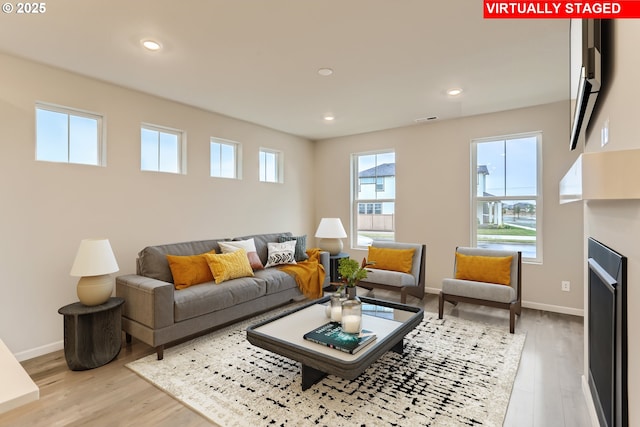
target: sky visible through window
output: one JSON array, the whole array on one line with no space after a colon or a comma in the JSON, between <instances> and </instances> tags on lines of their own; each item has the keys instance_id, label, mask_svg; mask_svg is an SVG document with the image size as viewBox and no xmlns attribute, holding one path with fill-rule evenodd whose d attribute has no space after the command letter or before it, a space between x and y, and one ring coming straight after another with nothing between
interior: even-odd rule
<instances>
[{"instance_id":1,"label":"sky visible through window","mask_svg":"<svg viewBox=\"0 0 640 427\"><path fill-rule=\"evenodd\" d=\"M236 178L236 145L232 143L220 143L222 142L211 141L210 145L211 165L211 176L215 177L232 178Z\"/></svg>"},{"instance_id":2,"label":"sky visible through window","mask_svg":"<svg viewBox=\"0 0 640 427\"><path fill-rule=\"evenodd\" d=\"M261 150L260 153L260 168L259 172L260 176L260 180L264 182L278 182L278 153L276 152Z\"/></svg>"},{"instance_id":3,"label":"sky visible through window","mask_svg":"<svg viewBox=\"0 0 640 427\"><path fill-rule=\"evenodd\" d=\"M526 138L502 140L478 144L477 153L477 166L487 166L486 186L484 191L493 196L511 196L532 195L537 193L537 137L526 137Z\"/></svg>"},{"instance_id":4,"label":"sky visible through window","mask_svg":"<svg viewBox=\"0 0 640 427\"><path fill-rule=\"evenodd\" d=\"M155 171L177 173L179 172L179 139L177 134L164 132L152 129L141 127L141 169L148 171Z\"/></svg>"},{"instance_id":5,"label":"sky visible through window","mask_svg":"<svg viewBox=\"0 0 640 427\"><path fill-rule=\"evenodd\" d=\"M37 108L36 113L36 121L37 125L36 136L37 145L36 152L36 159L42 161L47 161L95 165L99 165L99 145L98 141L99 129L98 119Z\"/></svg>"}]
</instances>

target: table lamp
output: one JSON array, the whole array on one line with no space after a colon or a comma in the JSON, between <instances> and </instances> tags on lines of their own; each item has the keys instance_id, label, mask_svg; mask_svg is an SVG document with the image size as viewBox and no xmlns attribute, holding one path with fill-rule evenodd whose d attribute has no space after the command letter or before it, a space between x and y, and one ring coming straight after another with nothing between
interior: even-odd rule
<instances>
[{"instance_id":1,"label":"table lamp","mask_svg":"<svg viewBox=\"0 0 640 427\"><path fill-rule=\"evenodd\" d=\"M327 251L332 255L337 255L343 250L343 244L341 239L347 237L345 230L339 218L322 218L314 237L320 238L319 245L320 249Z\"/></svg>"},{"instance_id":2,"label":"table lamp","mask_svg":"<svg viewBox=\"0 0 640 427\"><path fill-rule=\"evenodd\" d=\"M88 306L93 306L101 304L109 300L113 289L113 282L110 274L119 270L117 263L108 239L85 239L81 241L74 263L71 270L70 275L76 277L80 277L77 287L77 294L81 303Z\"/></svg>"}]
</instances>

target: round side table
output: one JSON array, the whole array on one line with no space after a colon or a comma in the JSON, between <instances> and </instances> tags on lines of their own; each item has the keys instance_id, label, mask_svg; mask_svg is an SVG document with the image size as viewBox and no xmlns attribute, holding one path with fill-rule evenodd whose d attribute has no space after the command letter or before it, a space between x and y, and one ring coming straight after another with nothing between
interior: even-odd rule
<instances>
[{"instance_id":1,"label":"round side table","mask_svg":"<svg viewBox=\"0 0 640 427\"><path fill-rule=\"evenodd\" d=\"M124 303L124 298L112 297L106 302L96 306L87 306L79 302L67 305L59 309L58 313L64 315L64 351L67 364L70 369L74 371L92 369L107 364L119 354L121 347L121 307Z\"/></svg>"}]
</instances>

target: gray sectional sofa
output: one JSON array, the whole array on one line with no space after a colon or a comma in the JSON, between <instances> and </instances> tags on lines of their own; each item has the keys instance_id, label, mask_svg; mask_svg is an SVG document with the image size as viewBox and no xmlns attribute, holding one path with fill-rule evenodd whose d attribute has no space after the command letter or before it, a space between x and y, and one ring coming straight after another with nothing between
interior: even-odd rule
<instances>
[{"instance_id":1,"label":"gray sectional sofa","mask_svg":"<svg viewBox=\"0 0 640 427\"><path fill-rule=\"evenodd\" d=\"M290 232L244 236L231 239L217 239L152 246L145 248L138 254L136 274L123 275L116 278L116 295L125 299L122 317L122 327L126 334L127 342L131 341L132 336L156 348L158 359L162 359L165 344L259 313L303 297L293 277L277 268L267 268L255 271L255 276L233 279L217 285L213 282L191 286L185 289L175 290L173 278L166 255L198 255L215 249L220 254L218 242L223 241L254 239L257 252L264 266L268 256L267 242L279 242L280 236L293 237ZM323 286L329 286L329 254L321 251L320 260L327 274Z\"/></svg>"}]
</instances>

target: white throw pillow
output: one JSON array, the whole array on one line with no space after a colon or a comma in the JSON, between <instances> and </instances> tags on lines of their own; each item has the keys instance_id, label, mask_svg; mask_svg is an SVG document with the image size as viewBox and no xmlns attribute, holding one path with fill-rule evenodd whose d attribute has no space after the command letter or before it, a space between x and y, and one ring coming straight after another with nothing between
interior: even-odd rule
<instances>
[{"instance_id":1,"label":"white throw pillow","mask_svg":"<svg viewBox=\"0 0 640 427\"><path fill-rule=\"evenodd\" d=\"M251 266L254 271L257 270L263 269L264 267L257 253L255 242L253 238L246 240L233 241L217 242L223 254L224 253L229 253L234 252L240 249L244 249L247 253L247 257Z\"/></svg>"},{"instance_id":2,"label":"white throw pillow","mask_svg":"<svg viewBox=\"0 0 640 427\"><path fill-rule=\"evenodd\" d=\"M268 259L265 268L271 267L276 265L289 264L296 264L295 257L295 251L296 241L292 240L287 242L277 243L267 242L268 252Z\"/></svg>"}]
</instances>

